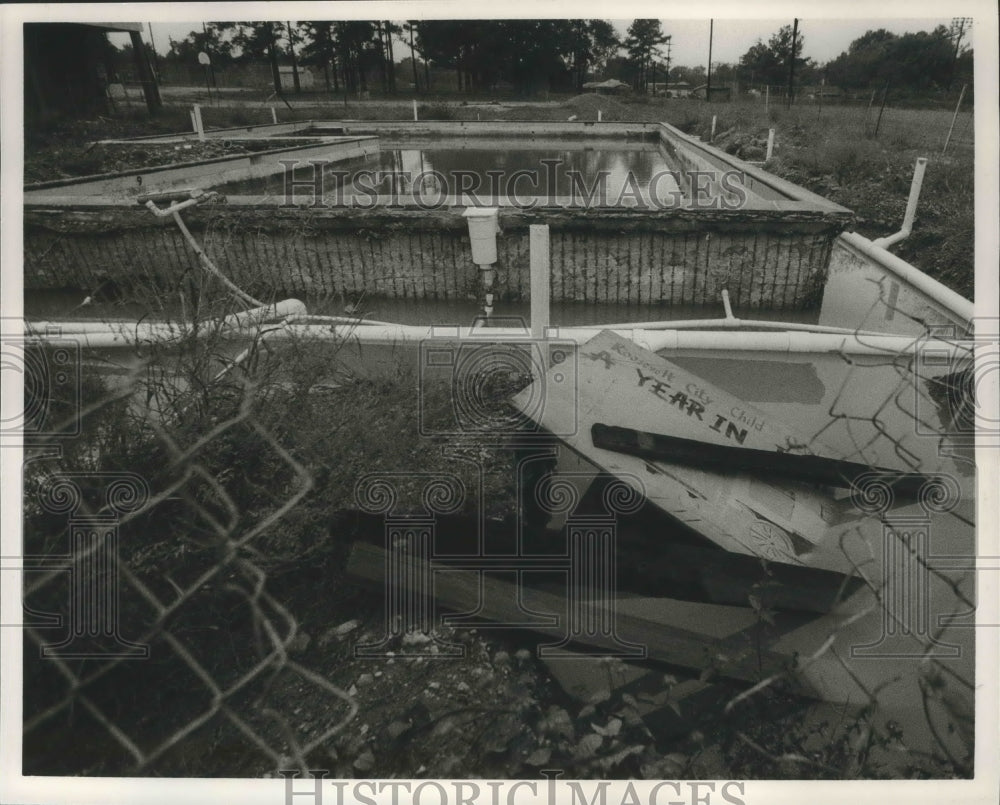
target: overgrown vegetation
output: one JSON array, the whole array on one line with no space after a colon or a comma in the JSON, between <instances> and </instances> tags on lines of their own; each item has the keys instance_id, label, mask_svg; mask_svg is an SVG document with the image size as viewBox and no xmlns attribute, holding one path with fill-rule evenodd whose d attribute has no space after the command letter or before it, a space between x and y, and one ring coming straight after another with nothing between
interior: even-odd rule
<instances>
[{"instance_id":1,"label":"overgrown vegetation","mask_svg":"<svg viewBox=\"0 0 1000 805\"><path fill-rule=\"evenodd\" d=\"M877 111L858 107L795 107L791 110L773 109L765 119L759 105L743 106L718 107L717 131L747 131L764 140L769 127L775 128L776 154L763 168L849 208L857 214L856 230L870 239L892 234L901 227L917 157L929 158L912 235L892 249L896 254L967 298L974 299L974 217L975 185L974 154L967 141L952 145L946 155L940 155L952 117L947 112L930 110L887 110L876 135ZM709 107L689 130L708 139L710 130ZM957 129L967 137L972 117L961 120ZM716 144L726 148L725 137Z\"/></svg>"}]
</instances>

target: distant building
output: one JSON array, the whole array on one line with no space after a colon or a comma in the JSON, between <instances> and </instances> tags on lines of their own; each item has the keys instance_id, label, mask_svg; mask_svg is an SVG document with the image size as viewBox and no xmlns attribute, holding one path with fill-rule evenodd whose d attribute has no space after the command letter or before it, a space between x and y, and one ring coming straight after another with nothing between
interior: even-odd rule
<instances>
[{"instance_id":1,"label":"distant building","mask_svg":"<svg viewBox=\"0 0 1000 805\"><path fill-rule=\"evenodd\" d=\"M161 105L159 90L141 38L142 23L115 22L110 23L24 23L24 106L26 127L36 127L62 117L82 117L110 113L114 108L114 100L110 91L114 70L111 47L106 35L109 31L130 33L135 61L136 73L140 79L148 108L154 113Z\"/></svg>"},{"instance_id":2,"label":"distant building","mask_svg":"<svg viewBox=\"0 0 1000 805\"><path fill-rule=\"evenodd\" d=\"M732 92L732 87L725 85L713 86L710 88L710 95L709 100L716 101L716 100L725 101L731 100ZM689 97L705 99L708 90L707 85L700 85L690 90Z\"/></svg>"},{"instance_id":3,"label":"distant building","mask_svg":"<svg viewBox=\"0 0 1000 805\"><path fill-rule=\"evenodd\" d=\"M688 96L690 92L690 85L686 82L673 82L669 83L661 82L650 82L647 86L647 91L652 94L658 96L679 98Z\"/></svg>"}]
</instances>

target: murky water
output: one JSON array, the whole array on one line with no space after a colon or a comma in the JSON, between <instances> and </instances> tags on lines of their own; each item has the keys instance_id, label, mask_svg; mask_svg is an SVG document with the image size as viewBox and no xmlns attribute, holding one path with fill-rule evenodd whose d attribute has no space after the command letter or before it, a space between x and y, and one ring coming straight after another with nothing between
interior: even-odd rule
<instances>
[{"instance_id":1,"label":"murky water","mask_svg":"<svg viewBox=\"0 0 1000 805\"><path fill-rule=\"evenodd\" d=\"M415 325L446 324L469 325L483 314L482 302L475 300L422 300L416 305L412 300L385 298L361 298L346 300L338 296L313 297L305 295L302 299L311 315L352 315L376 320ZM30 291L24 297L25 318L38 320L109 319L152 320L176 319L183 316L179 302L164 300L155 312L144 303L99 301L80 307L90 290L61 289ZM651 305L595 304L571 302L553 302L550 307L552 324L558 326L595 326L624 322L643 322L722 318L725 312L721 303L716 306L679 305L673 304ZM819 321L818 309L802 311L777 311L734 308L734 314L741 318L814 324ZM493 317L496 325L517 326L530 321L530 302L507 302L496 300ZM353 306L350 314L345 309L345 301Z\"/></svg>"},{"instance_id":2,"label":"murky water","mask_svg":"<svg viewBox=\"0 0 1000 805\"><path fill-rule=\"evenodd\" d=\"M490 199L573 198L600 206L613 205L647 194L665 205L684 196L676 178L681 168L656 142L635 142L532 140L526 142L449 138L446 148L436 141L383 142L377 155L325 165L320 172L308 163L295 168L294 189L290 173L224 184L216 189L231 195L265 195L291 198L320 188L325 200L373 198L378 195L431 197L463 196L485 202Z\"/></svg>"}]
</instances>

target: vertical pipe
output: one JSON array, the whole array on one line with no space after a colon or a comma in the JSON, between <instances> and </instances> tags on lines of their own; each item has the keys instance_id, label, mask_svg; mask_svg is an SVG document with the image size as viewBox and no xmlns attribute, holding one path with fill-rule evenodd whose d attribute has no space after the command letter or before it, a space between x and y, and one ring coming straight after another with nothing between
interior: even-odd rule
<instances>
[{"instance_id":1,"label":"vertical pipe","mask_svg":"<svg viewBox=\"0 0 1000 805\"><path fill-rule=\"evenodd\" d=\"M921 156L916 162L907 204L901 229L894 234L874 241L876 245L886 248L905 239L911 233L926 167L927 159Z\"/></svg>"},{"instance_id":2,"label":"vertical pipe","mask_svg":"<svg viewBox=\"0 0 1000 805\"><path fill-rule=\"evenodd\" d=\"M602 122L602 110L598 109L597 113L598 117L598 122Z\"/></svg>"},{"instance_id":3,"label":"vertical pipe","mask_svg":"<svg viewBox=\"0 0 1000 805\"><path fill-rule=\"evenodd\" d=\"M272 120L274 124L277 124L278 122L275 106L274 108L273 104L270 108L271 112Z\"/></svg>"},{"instance_id":4,"label":"vertical pipe","mask_svg":"<svg viewBox=\"0 0 1000 805\"><path fill-rule=\"evenodd\" d=\"M721 295L726 319L734 319L733 310L732 310L730 297L727 289L722 289Z\"/></svg>"},{"instance_id":5,"label":"vertical pipe","mask_svg":"<svg viewBox=\"0 0 1000 805\"><path fill-rule=\"evenodd\" d=\"M195 104L193 108L193 114L195 125L195 129L198 135L198 140L204 140L205 137L200 105Z\"/></svg>"},{"instance_id":6,"label":"vertical pipe","mask_svg":"<svg viewBox=\"0 0 1000 805\"><path fill-rule=\"evenodd\" d=\"M549 226L544 224L531 224L529 228L530 272L530 313L532 338L543 339L550 320L550 257Z\"/></svg>"},{"instance_id":7,"label":"vertical pipe","mask_svg":"<svg viewBox=\"0 0 1000 805\"><path fill-rule=\"evenodd\" d=\"M712 118L709 142L713 142L716 131L717 120L717 116L713 114Z\"/></svg>"},{"instance_id":8,"label":"vertical pipe","mask_svg":"<svg viewBox=\"0 0 1000 805\"><path fill-rule=\"evenodd\" d=\"M922 186L922 183L926 168L927 158L921 157L917 159L913 176L907 205L904 217L903 229L907 231L911 231Z\"/></svg>"},{"instance_id":9,"label":"vertical pipe","mask_svg":"<svg viewBox=\"0 0 1000 805\"><path fill-rule=\"evenodd\" d=\"M415 122L418 121L418 109L416 100L415 99L412 101L413 115L413 119Z\"/></svg>"},{"instance_id":10,"label":"vertical pipe","mask_svg":"<svg viewBox=\"0 0 1000 805\"><path fill-rule=\"evenodd\" d=\"M765 161L770 161L772 157L774 144L775 132L774 128L770 128L768 132L767 146L766 153Z\"/></svg>"},{"instance_id":11,"label":"vertical pipe","mask_svg":"<svg viewBox=\"0 0 1000 805\"><path fill-rule=\"evenodd\" d=\"M967 87L967 84L963 84L959 99L955 109L951 123L942 150L942 155L945 153L951 139L959 111L962 104Z\"/></svg>"}]
</instances>

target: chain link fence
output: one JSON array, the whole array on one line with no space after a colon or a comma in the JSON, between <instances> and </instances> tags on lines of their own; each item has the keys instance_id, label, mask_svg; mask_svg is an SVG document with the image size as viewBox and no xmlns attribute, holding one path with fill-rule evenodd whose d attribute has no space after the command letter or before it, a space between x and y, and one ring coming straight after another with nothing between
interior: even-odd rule
<instances>
[{"instance_id":1,"label":"chain link fence","mask_svg":"<svg viewBox=\"0 0 1000 805\"><path fill-rule=\"evenodd\" d=\"M261 416L260 386L242 369L205 388L177 393L178 377L148 356L115 380L111 396L94 398L82 412L79 443L54 456L41 447L30 448L25 471L25 605L29 618L25 627L25 773L214 775L233 772L211 759L219 747L244 775L263 768L308 767L305 758L354 719L358 708L345 691L290 657L298 635L297 619L268 590L268 573L277 560L282 524L314 486L313 477L275 437L274 423ZM289 723L294 702L308 702L312 717L307 726ZM94 374L109 371L90 359L83 365L85 390L96 391ZM228 450L251 454L251 461L224 458Z\"/></svg>"}]
</instances>

